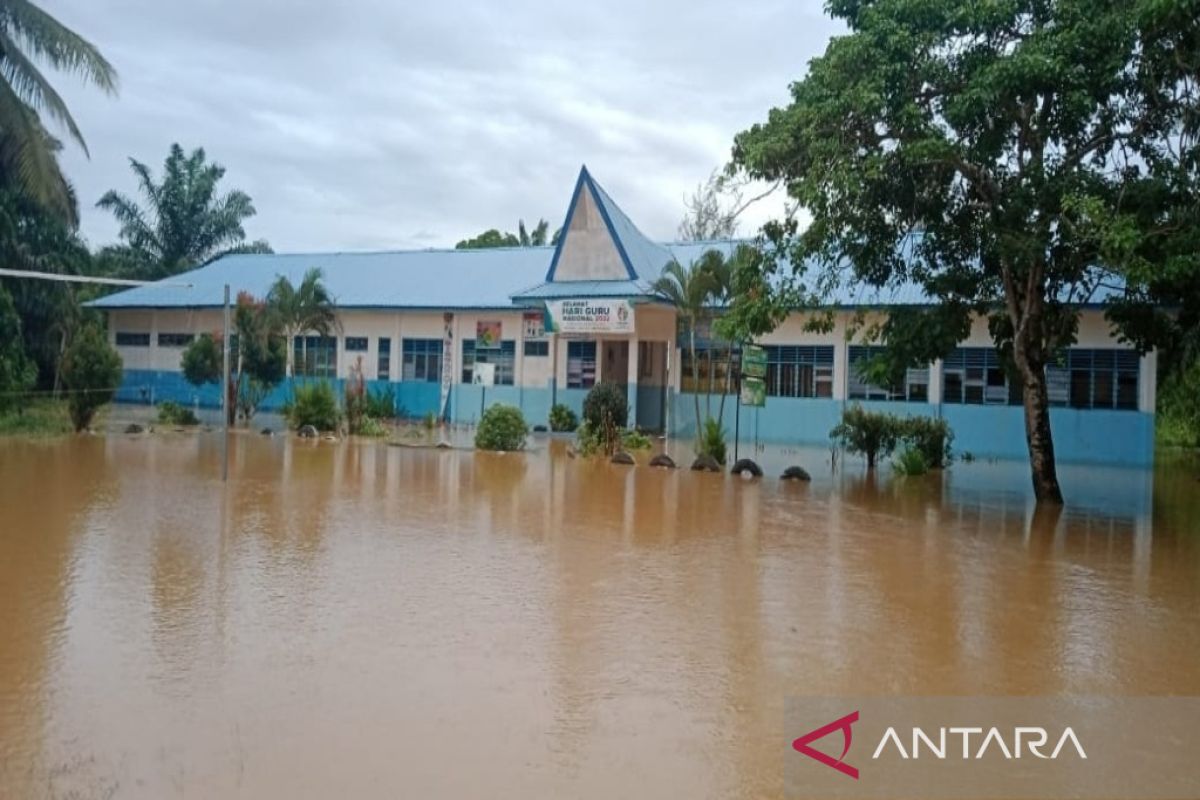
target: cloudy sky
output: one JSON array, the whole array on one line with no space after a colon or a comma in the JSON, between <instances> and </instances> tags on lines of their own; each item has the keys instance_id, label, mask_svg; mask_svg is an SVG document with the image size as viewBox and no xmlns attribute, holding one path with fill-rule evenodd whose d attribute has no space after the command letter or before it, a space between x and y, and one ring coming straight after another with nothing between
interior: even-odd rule
<instances>
[{"instance_id":1,"label":"cloudy sky","mask_svg":"<svg viewBox=\"0 0 1200 800\"><path fill-rule=\"evenodd\" d=\"M93 204L109 187L132 193L137 189L126 162L130 155L159 169L170 143L201 147L227 170L225 185L249 192L259 212L246 227L251 238L266 238L277 251L350 250L446 246L489 227L515 229L518 217L559 225L582 162L643 230L654 238L673 239L687 193L728 158L732 136L787 100L787 86L837 30L816 0L607 0L597 3L461 0L416 3L393 0L43 0L41 6L98 46L120 73L120 93L115 99L82 87L71 76L54 77L90 144L90 160L72 146L63 159L82 206L84 236L95 246L114 241L117 226ZM782 205L764 202L745 217L744 230L754 229Z\"/></svg>"}]
</instances>

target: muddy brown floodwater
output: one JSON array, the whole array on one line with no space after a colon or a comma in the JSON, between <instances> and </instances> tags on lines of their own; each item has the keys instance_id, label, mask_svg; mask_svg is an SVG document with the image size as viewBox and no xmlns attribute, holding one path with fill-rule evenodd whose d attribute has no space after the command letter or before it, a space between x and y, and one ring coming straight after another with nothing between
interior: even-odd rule
<instances>
[{"instance_id":1,"label":"muddy brown floodwater","mask_svg":"<svg viewBox=\"0 0 1200 800\"><path fill-rule=\"evenodd\" d=\"M154 434L0 444L0 798L337 797L491 798L774 797L783 791L784 698L797 694L1200 694L1200 486L1195 465L1172 462L1150 472L1063 468L1070 507L1060 515L1033 515L1022 464L964 464L925 479L868 478L853 462L835 477L823 451L763 451L769 477L789 462L804 463L816 478L807 486L586 462L543 438L525 455L496 455L236 435L229 490L222 490L216 435Z\"/></svg>"}]
</instances>

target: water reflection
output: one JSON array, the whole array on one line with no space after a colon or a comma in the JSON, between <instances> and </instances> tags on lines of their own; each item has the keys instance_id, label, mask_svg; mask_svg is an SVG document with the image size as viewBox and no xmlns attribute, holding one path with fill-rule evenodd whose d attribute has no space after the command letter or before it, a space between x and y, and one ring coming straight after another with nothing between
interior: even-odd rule
<instances>
[{"instance_id":1,"label":"water reflection","mask_svg":"<svg viewBox=\"0 0 1200 800\"><path fill-rule=\"evenodd\" d=\"M811 485L624 466L570 457L563 441L538 439L531 454L497 455L240 435L232 442L232 481L220 485L218 439L203 435L74 439L38 444L0 441L0 500L7 511L0 551L0 796L156 797L181 794L277 797L397 794L440 796L772 796L782 789L782 704L789 693L1194 693L1200 691L1200 568L1195 463L1174 461L1151 473L1063 467L1069 508L1035 510L1022 465L975 463L915 479L868 473L852 460L832 467L827 451L760 451L769 477L798 462L814 473Z\"/></svg>"}]
</instances>

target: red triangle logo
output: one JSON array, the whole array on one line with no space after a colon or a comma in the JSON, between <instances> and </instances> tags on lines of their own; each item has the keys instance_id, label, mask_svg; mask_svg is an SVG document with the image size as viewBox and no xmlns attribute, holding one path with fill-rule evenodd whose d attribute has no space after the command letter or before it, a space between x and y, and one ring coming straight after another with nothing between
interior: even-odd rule
<instances>
[{"instance_id":1,"label":"red triangle logo","mask_svg":"<svg viewBox=\"0 0 1200 800\"><path fill-rule=\"evenodd\" d=\"M856 780L859 778L859 769L843 762L851 746L852 734L851 725L859 720L859 712L855 711L850 714L816 729L794 740L792 746L797 751ZM809 746L813 742L821 739L837 730L841 730L844 737L843 749L840 757L836 759Z\"/></svg>"}]
</instances>

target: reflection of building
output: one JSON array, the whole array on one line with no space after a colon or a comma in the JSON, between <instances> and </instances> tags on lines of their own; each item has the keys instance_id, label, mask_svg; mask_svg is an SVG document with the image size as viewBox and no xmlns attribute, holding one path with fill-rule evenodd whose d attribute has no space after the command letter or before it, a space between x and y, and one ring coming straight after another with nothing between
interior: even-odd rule
<instances>
[{"instance_id":1,"label":"reflection of building","mask_svg":"<svg viewBox=\"0 0 1200 800\"><path fill-rule=\"evenodd\" d=\"M111 334L126 366L122 400L165 399L215 404L217 390L188 386L179 372L180 351L197 333L220 330L222 286L261 297L279 274L298 283L306 270L319 266L338 303L343 332L337 337L297 336L289 348L297 376L343 379L356 368L369 380L391 382L404 412L415 417L435 410L459 422L476 419L484 402L517 404L533 424L544 423L554 402L579 408L588 387L601 380L626 385L633 419L644 428L691 436L694 420L688 393L696 389L690 353L680 348L675 311L649 288L669 260L692 263L712 248L730 254L736 241L658 244L645 237L584 169L577 182L559 243L554 247L354 253L225 256L189 274L192 289L143 287L105 297L93 305L109 311ZM766 350L765 407L748 411L760 439L784 442L825 442L845 403L855 401L903 413L946 416L956 434L956 447L979 456L1024 457L1023 415L1018 392L992 346L985 319L979 319L960 348L943 361L909 371L900 385L880 387L863 382L853 364L872 355L869 347L847 340L853 316L890 306L924 304L926 298L909 286L893 291L860 290L831 299L840 311L828 333L807 332L798 313L761 341ZM1083 307L1077 344L1050 370L1049 385L1056 450L1061 460L1143 464L1152 460L1155 360L1117 345L1097 304ZM697 368L701 390L721 391L730 356L701 330ZM473 380L476 363L494 364L493 387ZM277 389L263 407L277 406L287 396L287 386ZM731 429L736 403L728 402L725 423Z\"/></svg>"}]
</instances>

